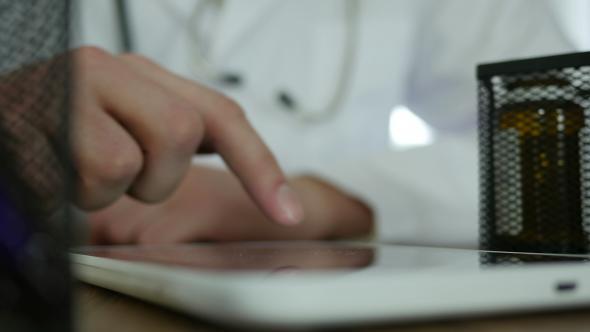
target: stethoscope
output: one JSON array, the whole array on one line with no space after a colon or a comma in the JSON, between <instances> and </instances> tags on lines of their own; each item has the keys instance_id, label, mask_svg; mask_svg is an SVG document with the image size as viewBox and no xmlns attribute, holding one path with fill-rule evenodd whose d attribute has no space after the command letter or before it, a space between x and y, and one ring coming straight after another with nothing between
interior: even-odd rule
<instances>
[{"instance_id":1,"label":"stethoscope","mask_svg":"<svg viewBox=\"0 0 590 332\"><path fill-rule=\"evenodd\" d=\"M279 106L290 113L299 120L306 123L314 123L326 121L334 117L341 108L350 83L357 50L359 5L358 0L345 0L344 20L345 30L345 39L343 48L341 64L335 90L324 107L313 109L301 107L294 95L285 89L277 89L276 94L272 97ZM225 71L212 65L207 56L210 40L207 40L202 28L201 23L204 14L210 11L219 11L223 5L224 0L200 0L190 15L189 27L191 58L194 59L193 70L198 77L210 82L227 87L245 87L246 79L240 73ZM116 0L116 9L122 51L131 53L134 49L134 41L132 37L128 8L126 0Z\"/></svg>"}]
</instances>

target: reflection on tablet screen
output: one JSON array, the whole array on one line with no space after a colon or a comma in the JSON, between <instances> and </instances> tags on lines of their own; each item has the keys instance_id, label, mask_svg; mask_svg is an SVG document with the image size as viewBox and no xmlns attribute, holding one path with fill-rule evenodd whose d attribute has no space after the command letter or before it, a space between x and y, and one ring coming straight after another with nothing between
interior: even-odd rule
<instances>
[{"instance_id":1,"label":"reflection on tablet screen","mask_svg":"<svg viewBox=\"0 0 590 332\"><path fill-rule=\"evenodd\" d=\"M324 245L320 243L305 244L292 245L232 244L196 245L144 246L96 247L87 254L99 257L131 261L162 264L166 265L205 270L239 270L243 271L254 270L288 271L293 270L328 270L357 269L370 266L373 261L374 253L374 248L366 246L342 246Z\"/></svg>"},{"instance_id":2,"label":"reflection on tablet screen","mask_svg":"<svg viewBox=\"0 0 590 332\"><path fill-rule=\"evenodd\" d=\"M78 253L104 258L213 271L259 271L286 272L302 270L329 271L340 270L385 269L390 271L477 270L500 267L515 267L525 265L543 263L589 263L590 257L582 255L546 255L535 253L512 253L443 248L361 244L332 242L253 242L249 243L211 243L152 246L117 246L91 247L80 250Z\"/></svg>"}]
</instances>

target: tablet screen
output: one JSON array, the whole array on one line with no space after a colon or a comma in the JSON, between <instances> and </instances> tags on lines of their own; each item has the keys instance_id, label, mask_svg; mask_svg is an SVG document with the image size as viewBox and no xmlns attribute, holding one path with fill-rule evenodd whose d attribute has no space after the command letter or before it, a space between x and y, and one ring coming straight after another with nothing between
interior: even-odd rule
<instances>
[{"instance_id":1,"label":"tablet screen","mask_svg":"<svg viewBox=\"0 0 590 332\"><path fill-rule=\"evenodd\" d=\"M383 268L394 270L440 269L480 269L498 266L530 264L534 263L589 262L590 257L581 255L550 255L519 253L487 252L472 250L358 243L334 242L252 242L248 243L236 243L216 244L212 243L151 246L109 246L80 248L76 253L105 258L203 270L222 271L277 271L318 270L351 270Z\"/></svg>"}]
</instances>

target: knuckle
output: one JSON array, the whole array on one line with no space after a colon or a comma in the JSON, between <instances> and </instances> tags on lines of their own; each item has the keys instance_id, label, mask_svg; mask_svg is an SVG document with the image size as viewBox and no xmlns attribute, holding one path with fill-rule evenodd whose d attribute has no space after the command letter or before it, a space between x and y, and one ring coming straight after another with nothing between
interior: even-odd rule
<instances>
[{"instance_id":1,"label":"knuckle","mask_svg":"<svg viewBox=\"0 0 590 332\"><path fill-rule=\"evenodd\" d=\"M142 166L142 158L141 153L138 148L134 147L133 148L125 147L127 148L122 148L111 156L102 168L99 178L103 183L114 183L127 182L134 178L141 170Z\"/></svg>"},{"instance_id":2,"label":"knuckle","mask_svg":"<svg viewBox=\"0 0 590 332\"><path fill-rule=\"evenodd\" d=\"M231 121L241 121L245 120L246 116L245 112L239 104L233 100L224 96L220 97L217 106L218 112L223 115L224 119L228 119Z\"/></svg>"},{"instance_id":3,"label":"knuckle","mask_svg":"<svg viewBox=\"0 0 590 332\"><path fill-rule=\"evenodd\" d=\"M199 113L193 108L182 103L173 103L165 113L165 119L163 119L166 127L165 131L166 139L170 148L183 153L189 153L191 154L195 152L204 134L204 125Z\"/></svg>"},{"instance_id":4,"label":"knuckle","mask_svg":"<svg viewBox=\"0 0 590 332\"><path fill-rule=\"evenodd\" d=\"M125 144L121 142L115 146L108 148L108 157L104 154L96 155L87 163L89 170L83 174L83 183L91 190L97 191L101 188L115 188L130 183L141 170L142 166L142 154L138 147L131 144Z\"/></svg>"}]
</instances>

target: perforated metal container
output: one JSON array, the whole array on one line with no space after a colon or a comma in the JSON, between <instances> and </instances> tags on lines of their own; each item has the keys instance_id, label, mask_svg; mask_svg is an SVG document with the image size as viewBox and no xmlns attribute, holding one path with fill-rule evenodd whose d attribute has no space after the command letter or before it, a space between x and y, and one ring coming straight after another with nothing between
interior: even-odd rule
<instances>
[{"instance_id":1,"label":"perforated metal container","mask_svg":"<svg viewBox=\"0 0 590 332\"><path fill-rule=\"evenodd\" d=\"M480 155L480 245L482 249L493 250L565 253L587 253L590 249L590 53L586 52L482 65L478 66L479 125Z\"/></svg>"}]
</instances>

